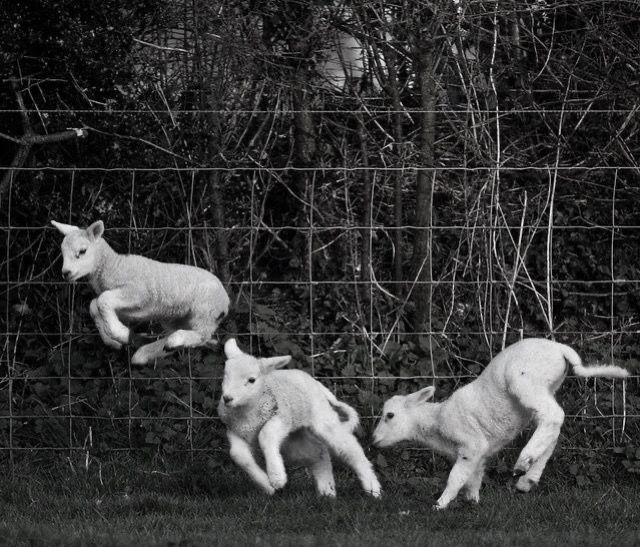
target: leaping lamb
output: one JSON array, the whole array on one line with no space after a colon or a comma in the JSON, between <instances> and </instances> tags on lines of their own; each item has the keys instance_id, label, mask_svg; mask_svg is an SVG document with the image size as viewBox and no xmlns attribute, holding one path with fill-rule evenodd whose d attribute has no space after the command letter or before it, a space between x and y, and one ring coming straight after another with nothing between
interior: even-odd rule
<instances>
[{"instance_id":1,"label":"leaping lamb","mask_svg":"<svg viewBox=\"0 0 640 547\"><path fill-rule=\"evenodd\" d=\"M514 473L524 473L515 484L518 491L527 492L537 483L555 447L565 414L553 396L566 376L568 362L577 376L585 377L598 376L624 378L629 375L628 371L613 365L584 367L578 354L569 346L544 339L531 338L519 341L500 352L474 381L457 390L443 403L426 403L434 395L435 387L427 387L411 395L391 397L384 405L381 419L373 434L373 445L380 447L388 447L403 441L419 443L455 461L448 478L446 488L435 505L435 509L445 509L463 487L466 499L478 502L486 459L499 451L522 431L533 418L537 427L515 463Z\"/></svg>"},{"instance_id":2,"label":"leaping lamb","mask_svg":"<svg viewBox=\"0 0 640 547\"><path fill-rule=\"evenodd\" d=\"M132 364L144 364L166 355L171 351L183 347L212 346L216 344L213 336L229 309L229 298L220 280L210 272L194 266L159 262L142 256L117 254L103 238L104 226L102 221L95 222L85 229L51 220L52 224L65 236L61 244L63 260L62 275L72 283L86 276L97 296L90 304L90 313L105 344L117 350L131 342L132 331L122 322L158 321L166 331L166 336L139 348L132 357Z\"/></svg>"},{"instance_id":3,"label":"leaping lamb","mask_svg":"<svg viewBox=\"0 0 640 547\"><path fill-rule=\"evenodd\" d=\"M353 433L359 422L358 414L352 407L340 401L325 387L305 372L298 370L275 370L289 363L291 356L284 356L258 359L240 350L234 338L225 343L226 360L218 413L227 429L231 457L236 464L246 471L254 482L265 492L271 495L286 484L287 478L284 462L305 465L314 477L318 494L335 498L336 492L330 454L341 459L356 472L363 489L375 497L380 497L381 487L370 463ZM259 450L263 453L267 472L257 463L254 454Z\"/></svg>"}]
</instances>

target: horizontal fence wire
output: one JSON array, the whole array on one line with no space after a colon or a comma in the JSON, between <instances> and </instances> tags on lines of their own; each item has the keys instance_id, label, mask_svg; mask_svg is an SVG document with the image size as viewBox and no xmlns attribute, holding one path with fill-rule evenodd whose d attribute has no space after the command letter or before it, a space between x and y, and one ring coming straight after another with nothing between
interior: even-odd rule
<instances>
[{"instance_id":1,"label":"horizontal fence wire","mask_svg":"<svg viewBox=\"0 0 640 547\"><path fill-rule=\"evenodd\" d=\"M178 173L213 172L231 173L242 172L269 173L328 173L333 172L358 173L369 172L414 173L421 172L425 173L452 172L472 173L487 172L493 173L496 169L495 165L465 167L447 166L438 166L430 167L414 165L365 167L359 166L336 166L302 167L290 165L286 166L236 166L160 167L76 167L72 168L51 166L27 167L18 167L10 169L15 172L72 172L85 173L89 172L106 173L165 173L174 172ZM630 165L613 166L609 165L587 165L581 166L548 164L536 166L514 166L504 165L500 166L500 171L511 172L525 172L529 171L549 173L558 172L591 172L598 171L609 172L628 171L636 173L640 172L640 166Z\"/></svg>"},{"instance_id":2,"label":"horizontal fence wire","mask_svg":"<svg viewBox=\"0 0 640 547\"><path fill-rule=\"evenodd\" d=\"M185 225L139 222L146 204L137 202L143 174L219 172L228 173L371 173L496 173L496 165L475 167L240 167L23 167L13 172L68 175L51 186L68 201L67 218L57 220L81 223L99 216L88 200L79 199L83 188L100 196L101 188L79 180L86 173L125 173L131 183L121 202L128 206L128 224L107 225L105 236L119 252L137 253L160 259L193 263L203 243L207 237L247 238L236 244L244 264L224 284L233 293L238 323L226 329L225 336L237 336L249 351L264 353L291 352L299 365L357 407L368 427L377 420L383 400L394 393L434 382L448 393L475 378L507 338L511 343L525 336L554 337L576 348L586 362L635 363L634 344L640 325L631 313L618 322L617 298L632 300L640 282L621 268L632 246L624 238L636 238L640 223L617 224L615 212L624 201L604 183L598 197L612 213L594 219L542 218L513 218L494 223L468 222L479 207L475 204L460 224L417 226L407 222L392 226L358 222L346 208L341 222L327 221L317 209L323 205L321 191L338 182L318 183L307 191L304 224L266 224L255 179L249 183L248 211L240 224L213 227L187 215ZM87 312L92 291L84 281L71 285L60 278L60 235L44 217L25 222L15 221L17 187L11 184L0 233L7 247L0 277L0 295L4 301L5 334L0 357L0 453L84 451L137 452L168 446L177 453L218 453L223 449L218 438L222 428L215 411L219 395L223 357L198 350L179 353L168 362L143 369L130 365L130 351L117 352L104 347ZM486 243L489 254L497 238L527 233L532 246L536 237L544 242L527 260L549 262L554 243L602 231L607 253L591 257L602 261L601 279L573 278L581 272L555 270L550 262L541 270L543 277L530 276L513 243L503 258L509 259L511 271L501 272L496 257L489 256L480 266L461 266L455 256L439 265L433 279L389 279L387 258L371 257L369 276L356 267L366 237L375 256L378 233L398 231L406 237L421 231L430 232L439 251ZM629 442L640 424L636 400L626 391L640 376L633 371L629 381L582 380L568 374L571 407L566 422L608 422L598 433L597 450L608 451ZM544 323L551 299L605 301L606 315L600 309L574 323L569 315L551 329ZM430 316L441 323L426 329L412 329L405 321L406 290L422 286L431 289ZM268 271L261 257L261 237L273 237L269 244L293 245L296 237L309 238L299 257L287 255L287 266ZM637 166L553 166L500 167L499 172L637 173ZM516 323L499 324L506 303L524 296L537 307L535 314L520 307ZM327 271L327 260L353 261L351 277ZM333 249L334 242L314 241L334 232L349 244ZM231 181L223 189L231 203L238 191ZM297 271L296 277L279 279L288 267ZM166 233L181 238L179 243L160 240ZM562 450L591 450L570 442ZM276 235L288 231L294 234L283 243ZM186 182L191 191L202 190L193 180ZM576 192L592 183L587 181L571 189ZM621 257L614 254L617 245L624 245ZM159 427L164 423L176 424L177 429ZM451 231L458 239L442 239ZM404 297L394 293L404 287Z\"/></svg>"},{"instance_id":3,"label":"horizontal fence wire","mask_svg":"<svg viewBox=\"0 0 640 547\"><path fill-rule=\"evenodd\" d=\"M188 114L198 116L205 114L256 114L281 115L301 113L316 114L354 114L354 109L307 109L303 110L289 109L277 111L269 110L226 110L204 109L191 110L181 109L107 109L103 110L79 109L26 109L0 109L0 114L7 113L19 114L23 113L40 114L79 114L116 115L136 113L163 114ZM619 109L621 108L603 109L571 107L561 109L545 108L535 108L512 108L508 110L492 109L488 110L475 108L473 110L440 108L435 110L409 108L397 110L389 108L367 108L366 113L371 115L384 114L424 113L469 115L480 114L504 115L528 113L551 114L568 114L572 113L593 114L631 114L639 112L638 108Z\"/></svg>"}]
</instances>

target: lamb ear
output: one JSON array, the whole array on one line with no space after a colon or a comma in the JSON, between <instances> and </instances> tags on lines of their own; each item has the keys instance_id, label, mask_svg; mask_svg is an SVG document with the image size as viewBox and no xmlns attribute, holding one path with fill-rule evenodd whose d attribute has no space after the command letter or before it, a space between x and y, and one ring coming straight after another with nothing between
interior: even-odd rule
<instances>
[{"instance_id":1,"label":"lamb ear","mask_svg":"<svg viewBox=\"0 0 640 547\"><path fill-rule=\"evenodd\" d=\"M81 229L77 226L71 225L58 222L54 220L51 220L51 224L59 230L62 234L66 235L74 231Z\"/></svg>"},{"instance_id":2,"label":"lamb ear","mask_svg":"<svg viewBox=\"0 0 640 547\"><path fill-rule=\"evenodd\" d=\"M243 355L243 353L238 346L235 338L230 338L225 342L224 349L225 355L227 359L229 359Z\"/></svg>"},{"instance_id":3,"label":"lamb ear","mask_svg":"<svg viewBox=\"0 0 640 547\"><path fill-rule=\"evenodd\" d=\"M287 364L291 361L292 357L288 355L289 356L279 356L267 358L263 358L259 359L260 364L261 372L265 374L277 369L281 368Z\"/></svg>"},{"instance_id":4,"label":"lamb ear","mask_svg":"<svg viewBox=\"0 0 640 547\"><path fill-rule=\"evenodd\" d=\"M435 387L429 386L409 395L408 396L409 400L414 404L422 404L426 402L434 396L435 391Z\"/></svg>"},{"instance_id":5,"label":"lamb ear","mask_svg":"<svg viewBox=\"0 0 640 547\"><path fill-rule=\"evenodd\" d=\"M99 239L104 233L104 224L102 220L99 220L90 225L86 230L87 234L89 235L90 239L95 240Z\"/></svg>"}]
</instances>

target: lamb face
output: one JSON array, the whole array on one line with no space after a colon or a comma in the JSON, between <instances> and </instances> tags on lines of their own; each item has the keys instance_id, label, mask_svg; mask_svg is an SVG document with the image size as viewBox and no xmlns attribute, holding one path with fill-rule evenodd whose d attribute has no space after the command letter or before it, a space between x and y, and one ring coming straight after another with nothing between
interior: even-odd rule
<instances>
[{"instance_id":1,"label":"lamb face","mask_svg":"<svg viewBox=\"0 0 640 547\"><path fill-rule=\"evenodd\" d=\"M65 235L61 245L61 250L63 258L62 274L69 282L74 282L88 275L91 275L95 271L100 251L99 246L95 244L101 237L104 231L104 226L102 221L95 222L86 229L80 229L79 227L60 223L53 221L51 222L59 231Z\"/></svg>"},{"instance_id":2,"label":"lamb face","mask_svg":"<svg viewBox=\"0 0 640 547\"><path fill-rule=\"evenodd\" d=\"M231 408L241 406L259 397L264 382L257 359L248 359L240 358L238 359L228 360L225 366L222 387L222 399L227 407Z\"/></svg>"},{"instance_id":3,"label":"lamb face","mask_svg":"<svg viewBox=\"0 0 640 547\"><path fill-rule=\"evenodd\" d=\"M404 441L409 441L416 438L418 431L414 416L414 410L420 405L426 404L426 401L433 397L435 390L433 387L427 387L415 393L404 396L395 396L385 402L383 409L381 418L373 434L373 445L380 448L389 447Z\"/></svg>"},{"instance_id":4,"label":"lamb face","mask_svg":"<svg viewBox=\"0 0 640 547\"><path fill-rule=\"evenodd\" d=\"M292 357L287 356L259 359L243 352L239 349L234 339L230 339L225 344L225 354L227 358L225 365L222 387L222 400L226 406L230 408L237 407L258 401L263 390L264 377L272 371L288 364Z\"/></svg>"}]
</instances>

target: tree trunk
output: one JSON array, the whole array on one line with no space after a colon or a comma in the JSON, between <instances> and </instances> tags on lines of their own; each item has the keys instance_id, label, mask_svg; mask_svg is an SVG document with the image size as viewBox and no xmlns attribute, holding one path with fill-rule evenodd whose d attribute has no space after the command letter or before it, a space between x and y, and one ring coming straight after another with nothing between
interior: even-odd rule
<instances>
[{"instance_id":1,"label":"tree trunk","mask_svg":"<svg viewBox=\"0 0 640 547\"><path fill-rule=\"evenodd\" d=\"M397 70L397 56L394 48L388 46L383 49L388 72L387 91L391 98L393 111L392 118L392 126L394 141L394 149L396 156L396 167L403 167L403 148L402 109ZM395 291L398 296L402 293L403 270L402 266L403 260L403 236L401 228L403 224L403 202L402 198L403 180L403 174L400 170L393 172L394 204L394 231L392 239L394 247L393 274L393 280L397 283Z\"/></svg>"},{"instance_id":2,"label":"tree trunk","mask_svg":"<svg viewBox=\"0 0 640 547\"><path fill-rule=\"evenodd\" d=\"M362 176L363 182L362 227L362 239L360 269L360 279L363 281L371 281L371 260L370 245L372 225L372 175L369 169L367 137L361 113L357 114L358 124L358 137L361 156L361 164L364 169Z\"/></svg>"},{"instance_id":3,"label":"tree trunk","mask_svg":"<svg viewBox=\"0 0 640 547\"><path fill-rule=\"evenodd\" d=\"M294 153L293 164L296 169L293 174L293 194L298 197L298 202L291 205L298 212L294 221L297 226L312 224L312 211L302 204L313 202L314 176L309 170L314 164L316 153L316 143L313 117L310 112L309 71L311 48L309 42L313 27L313 12L311 7L302 3L285 2L285 6L288 10L283 19L288 21L290 36L288 43L291 67L292 103L294 111L293 120ZM294 252L298 257L304 252L311 257L314 244L312 230L297 233L291 244ZM311 278L313 265L309 262L309 278ZM303 233L307 236L306 241L301 237Z\"/></svg>"},{"instance_id":4,"label":"tree trunk","mask_svg":"<svg viewBox=\"0 0 640 547\"><path fill-rule=\"evenodd\" d=\"M419 75L421 112L420 117L419 150L418 154L420 169L417 175L416 194L414 245L411 264L412 280L416 283L412 295L414 310L412 320L414 332L431 331L431 319L430 315L432 288L431 223L432 217L433 173L427 169L434 167L435 115L436 90L435 88L433 51L425 50L418 53L417 66Z\"/></svg>"},{"instance_id":5,"label":"tree trunk","mask_svg":"<svg viewBox=\"0 0 640 547\"><path fill-rule=\"evenodd\" d=\"M220 78L216 78L213 66L207 67L203 58L202 45L200 41L199 15L197 6L194 6L194 52L193 59L194 75L198 82L199 108L203 111L207 112L201 125L203 149L200 154L206 167L215 167L219 165L220 151L223 144L223 129L220 114L216 111L222 108L219 98L222 94L222 89L215 89L222 86ZM225 284L229 281L228 238L227 230L223 230L225 223L224 207L225 203L222 188L225 179L218 170L210 170L205 172L204 178L212 206L212 218L214 226L219 229L215 231L215 261L210 257L210 263L214 263L218 266L217 273L221 280Z\"/></svg>"}]
</instances>

